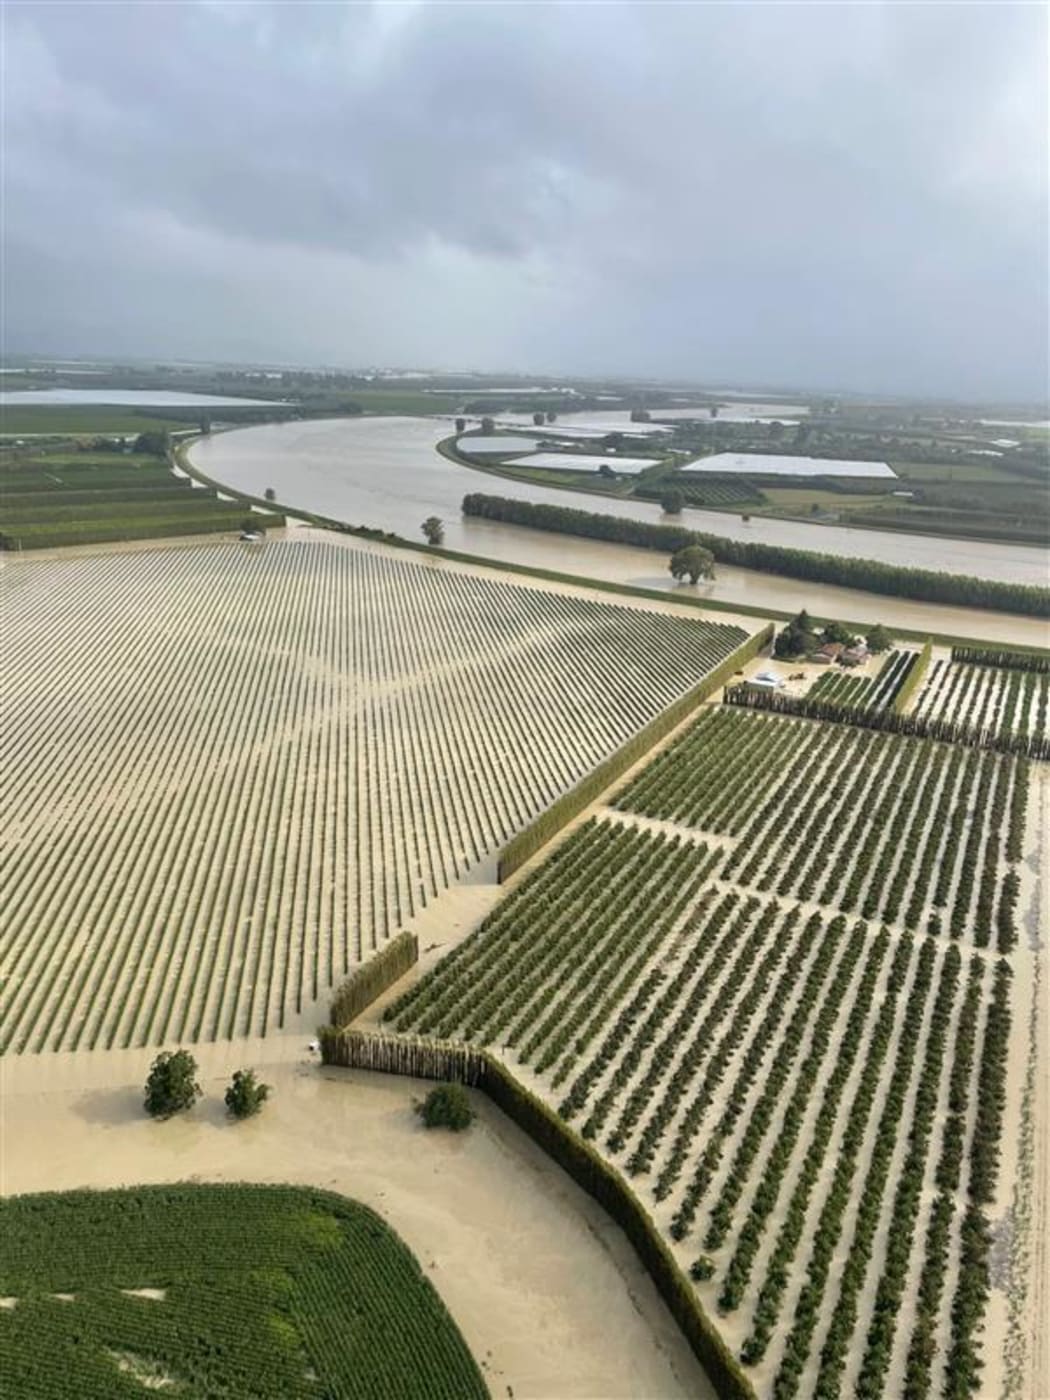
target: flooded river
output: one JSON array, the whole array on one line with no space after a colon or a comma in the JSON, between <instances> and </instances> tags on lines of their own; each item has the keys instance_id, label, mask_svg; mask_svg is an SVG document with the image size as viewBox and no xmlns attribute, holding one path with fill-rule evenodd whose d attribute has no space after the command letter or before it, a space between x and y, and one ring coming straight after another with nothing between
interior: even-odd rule
<instances>
[{"instance_id":1,"label":"flooded river","mask_svg":"<svg viewBox=\"0 0 1050 1400\"><path fill-rule=\"evenodd\" d=\"M279 501L345 521L419 538L422 519L435 514L445 521L447 546L493 559L649 588L673 589L663 556L655 552L461 517L463 494L478 491L659 522L662 513L656 504L599 498L512 481L451 463L433 449L451 431L448 419L365 417L269 425L219 434L193 444L192 462L216 481L260 496L270 486ZM734 515L686 509L681 523L724 536L1015 582L1046 584L1047 556L1039 549L1003 544L971 542L754 518L748 523ZM716 581L689 592L731 603L784 610L804 607L862 622L883 621L905 627L1045 646L1049 629L1043 621L912 602L720 566Z\"/></svg>"}]
</instances>

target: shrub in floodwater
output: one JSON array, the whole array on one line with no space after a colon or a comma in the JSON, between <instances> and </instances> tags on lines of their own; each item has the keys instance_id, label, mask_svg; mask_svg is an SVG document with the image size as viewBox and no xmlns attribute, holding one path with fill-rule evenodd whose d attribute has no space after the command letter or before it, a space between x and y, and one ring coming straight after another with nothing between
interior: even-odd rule
<instances>
[{"instance_id":1,"label":"shrub in floodwater","mask_svg":"<svg viewBox=\"0 0 1050 1400\"><path fill-rule=\"evenodd\" d=\"M253 1069L236 1071L225 1094L225 1102L229 1113L235 1118L242 1119L252 1116L258 1112L270 1094L270 1086L257 1080Z\"/></svg>"},{"instance_id":2,"label":"shrub in floodwater","mask_svg":"<svg viewBox=\"0 0 1050 1400\"><path fill-rule=\"evenodd\" d=\"M466 1091L461 1084L441 1084L429 1092L424 1100L415 1107L427 1128L443 1127L458 1132L469 1127L475 1116Z\"/></svg>"}]
</instances>

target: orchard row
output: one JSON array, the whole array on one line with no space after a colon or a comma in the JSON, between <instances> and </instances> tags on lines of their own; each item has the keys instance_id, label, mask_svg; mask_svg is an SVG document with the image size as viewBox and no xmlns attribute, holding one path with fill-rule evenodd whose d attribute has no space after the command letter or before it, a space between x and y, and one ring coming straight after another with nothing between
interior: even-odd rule
<instances>
[{"instance_id":1,"label":"orchard row","mask_svg":"<svg viewBox=\"0 0 1050 1400\"><path fill-rule=\"evenodd\" d=\"M735 709L708 710L617 796L618 810L660 819L721 839L728 849L719 876L751 888L883 921L1008 951L1013 944L1017 848L1024 819L1029 761L1010 755L844 726L770 717Z\"/></svg>"},{"instance_id":2,"label":"orchard row","mask_svg":"<svg viewBox=\"0 0 1050 1400\"><path fill-rule=\"evenodd\" d=\"M774 1394L897 1394L923 1395L972 1373L989 1243L980 1216L994 1168L1006 964L945 939L902 932L728 885L711 875L718 847L607 817L589 821L523 880L477 931L387 1012L397 1030L486 1046L510 1059L517 1074L626 1174L739 1346L740 1355ZM920 1291L924 1303L913 1324L897 1305L906 1290ZM841 1257L846 1269L831 1282L833 1262Z\"/></svg>"},{"instance_id":3,"label":"orchard row","mask_svg":"<svg viewBox=\"0 0 1050 1400\"><path fill-rule=\"evenodd\" d=\"M299 1015L435 896L499 846L729 654L745 638L742 630L417 563L369 550L309 542L270 541L255 548L238 544L154 550L10 564L5 573L4 771L6 823L0 843L3 1046L17 1050L97 1048L263 1034Z\"/></svg>"}]
</instances>

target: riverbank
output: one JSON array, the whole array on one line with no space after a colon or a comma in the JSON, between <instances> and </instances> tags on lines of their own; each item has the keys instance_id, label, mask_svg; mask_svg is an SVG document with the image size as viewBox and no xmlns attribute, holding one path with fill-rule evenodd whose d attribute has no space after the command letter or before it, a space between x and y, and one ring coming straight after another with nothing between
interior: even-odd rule
<instances>
[{"instance_id":1,"label":"riverbank","mask_svg":"<svg viewBox=\"0 0 1050 1400\"><path fill-rule=\"evenodd\" d=\"M779 521L824 529L834 527L865 531L919 534L931 539L970 543L1004 543L1047 549L1047 521L1037 519L1024 528L938 528L919 515L909 519L893 516L889 510L873 510L869 518L861 507L886 506L883 496L858 497L828 489L826 482L810 490L796 483L791 489L769 485L772 479L758 473L748 481L755 487L756 502L738 501L726 505L708 503L703 509L730 522L748 517L750 521ZM437 442L436 450L453 463L477 472L526 485L550 486L569 497L584 496L593 503L579 508L602 511L601 502L619 498L652 504L660 492L698 485L696 472L667 470L667 458L653 457L651 465L661 470L656 477L647 470L639 475L649 479L651 496L634 492L641 479L631 473L603 483L595 469L580 472L581 480L557 479L557 472L530 471L530 456L489 462L467 456L458 446L459 438L455 433ZM773 501L804 494L805 502L794 509ZM664 516L660 523L676 524L680 518ZM816 538L810 547L819 552L820 544ZM610 459L608 464L615 469L617 463Z\"/></svg>"},{"instance_id":2,"label":"riverbank","mask_svg":"<svg viewBox=\"0 0 1050 1400\"><path fill-rule=\"evenodd\" d=\"M682 604L715 612L783 621L805 608L818 617L839 620L860 630L880 622L890 627L899 638L922 641L931 636L943 645L983 643L1041 650L1050 645L1050 627L1041 619L886 597L861 590L795 580L720 564L715 578L694 586L677 584L659 567L660 555L634 546L553 535L547 532L465 517L446 523L446 546L435 550L420 542L281 501L277 504L205 473L191 452L203 439L176 449L179 466L205 484L239 492L244 500L279 509L309 525L341 531L426 555L541 579L565 586L596 588L655 601L662 596ZM451 539L458 539L466 548L449 549ZM248 435L240 430L224 436L242 438Z\"/></svg>"},{"instance_id":3,"label":"riverbank","mask_svg":"<svg viewBox=\"0 0 1050 1400\"><path fill-rule=\"evenodd\" d=\"M478 488L479 473L439 455L435 446L449 433L446 419L362 416L350 419L322 419L225 432L195 441L190 450L191 461L202 472L241 492L263 496L267 487L296 508L416 539L425 516L435 513L446 521L446 543L454 549L469 548L459 523L462 496ZM1046 552L1030 546L978 542L768 518L750 518L686 507L680 521L684 527L734 540L855 558L867 558L905 568L928 568L995 581L1045 585L1047 569ZM605 513L654 525L664 518L658 504L609 497L601 507ZM515 499L564 506L568 498L562 490L502 479L501 494Z\"/></svg>"},{"instance_id":4,"label":"riverbank","mask_svg":"<svg viewBox=\"0 0 1050 1400\"><path fill-rule=\"evenodd\" d=\"M424 549L413 541L424 518L436 514L445 521L445 549L484 567L508 568L586 585L677 596L708 609L783 619L803 608L862 627L881 622L906 639L934 636L946 644L980 641L1041 649L1050 644L1050 629L1041 619L923 603L720 565L715 580L691 587L674 584L657 554L632 546L555 536L498 522L461 518L461 500L475 474L440 457L433 446L448 430L440 420L389 419L329 420L220 434L179 449L185 468L203 480L262 501L271 475L277 500L287 513L359 527L372 536L399 534L402 547ZM982 546L965 571L1044 583L1040 553L1007 546ZM685 511L682 524L714 529L725 519L711 512ZM937 546L939 541L902 537L913 564L931 563L919 545ZM564 493L534 489L523 496L564 501ZM455 500L449 506L449 473L454 473ZM346 432L371 423L363 438ZM658 520L657 506L646 517ZM866 532L848 532L854 540Z\"/></svg>"}]
</instances>

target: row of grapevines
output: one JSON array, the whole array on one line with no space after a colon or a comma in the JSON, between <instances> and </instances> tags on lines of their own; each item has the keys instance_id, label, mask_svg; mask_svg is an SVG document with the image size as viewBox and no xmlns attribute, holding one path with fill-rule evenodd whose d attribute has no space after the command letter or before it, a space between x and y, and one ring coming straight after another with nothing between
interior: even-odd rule
<instances>
[{"instance_id":1,"label":"row of grapevines","mask_svg":"<svg viewBox=\"0 0 1050 1400\"><path fill-rule=\"evenodd\" d=\"M804 1282L773 1387L774 1400L786 1400L797 1393L820 1315L830 1269L853 1194L852 1182L861 1158L868 1122L876 1101L882 1061L887 1051L897 1017L894 1003L901 987L886 999L884 1010L889 1012L888 1023L882 1020L873 1031L863 1072L855 1093L836 1159L835 1170L816 1225ZM890 1156L899 1129L901 1112L911 1075L936 962L935 944L928 939L921 947L898 1036L893 1069L870 1153L869 1179L872 1191L861 1195L861 1210L870 1214L882 1193ZM836 1347L839 1329L834 1326L828 1340Z\"/></svg>"},{"instance_id":2,"label":"row of grapevines","mask_svg":"<svg viewBox=\"0 0 1050 1400\"><path fill-rule=\"evenodd\" d=\"M991 1001L988 1008L978 1074L976 1119L970 1146L966 1207L962 1223L959 1275L951 1310L951 1337L945 1361L944 1396L962 1400L979 1390L982 1367L978 1338L990 1289L989 1258L992 1244L991 1229L984 1209L994 1198L997 1181L1005 1097L1006 1066L1011 1022L1010 1007L1011 970L1005 959L996 965Z\"/></svg>"}]
</instances>

